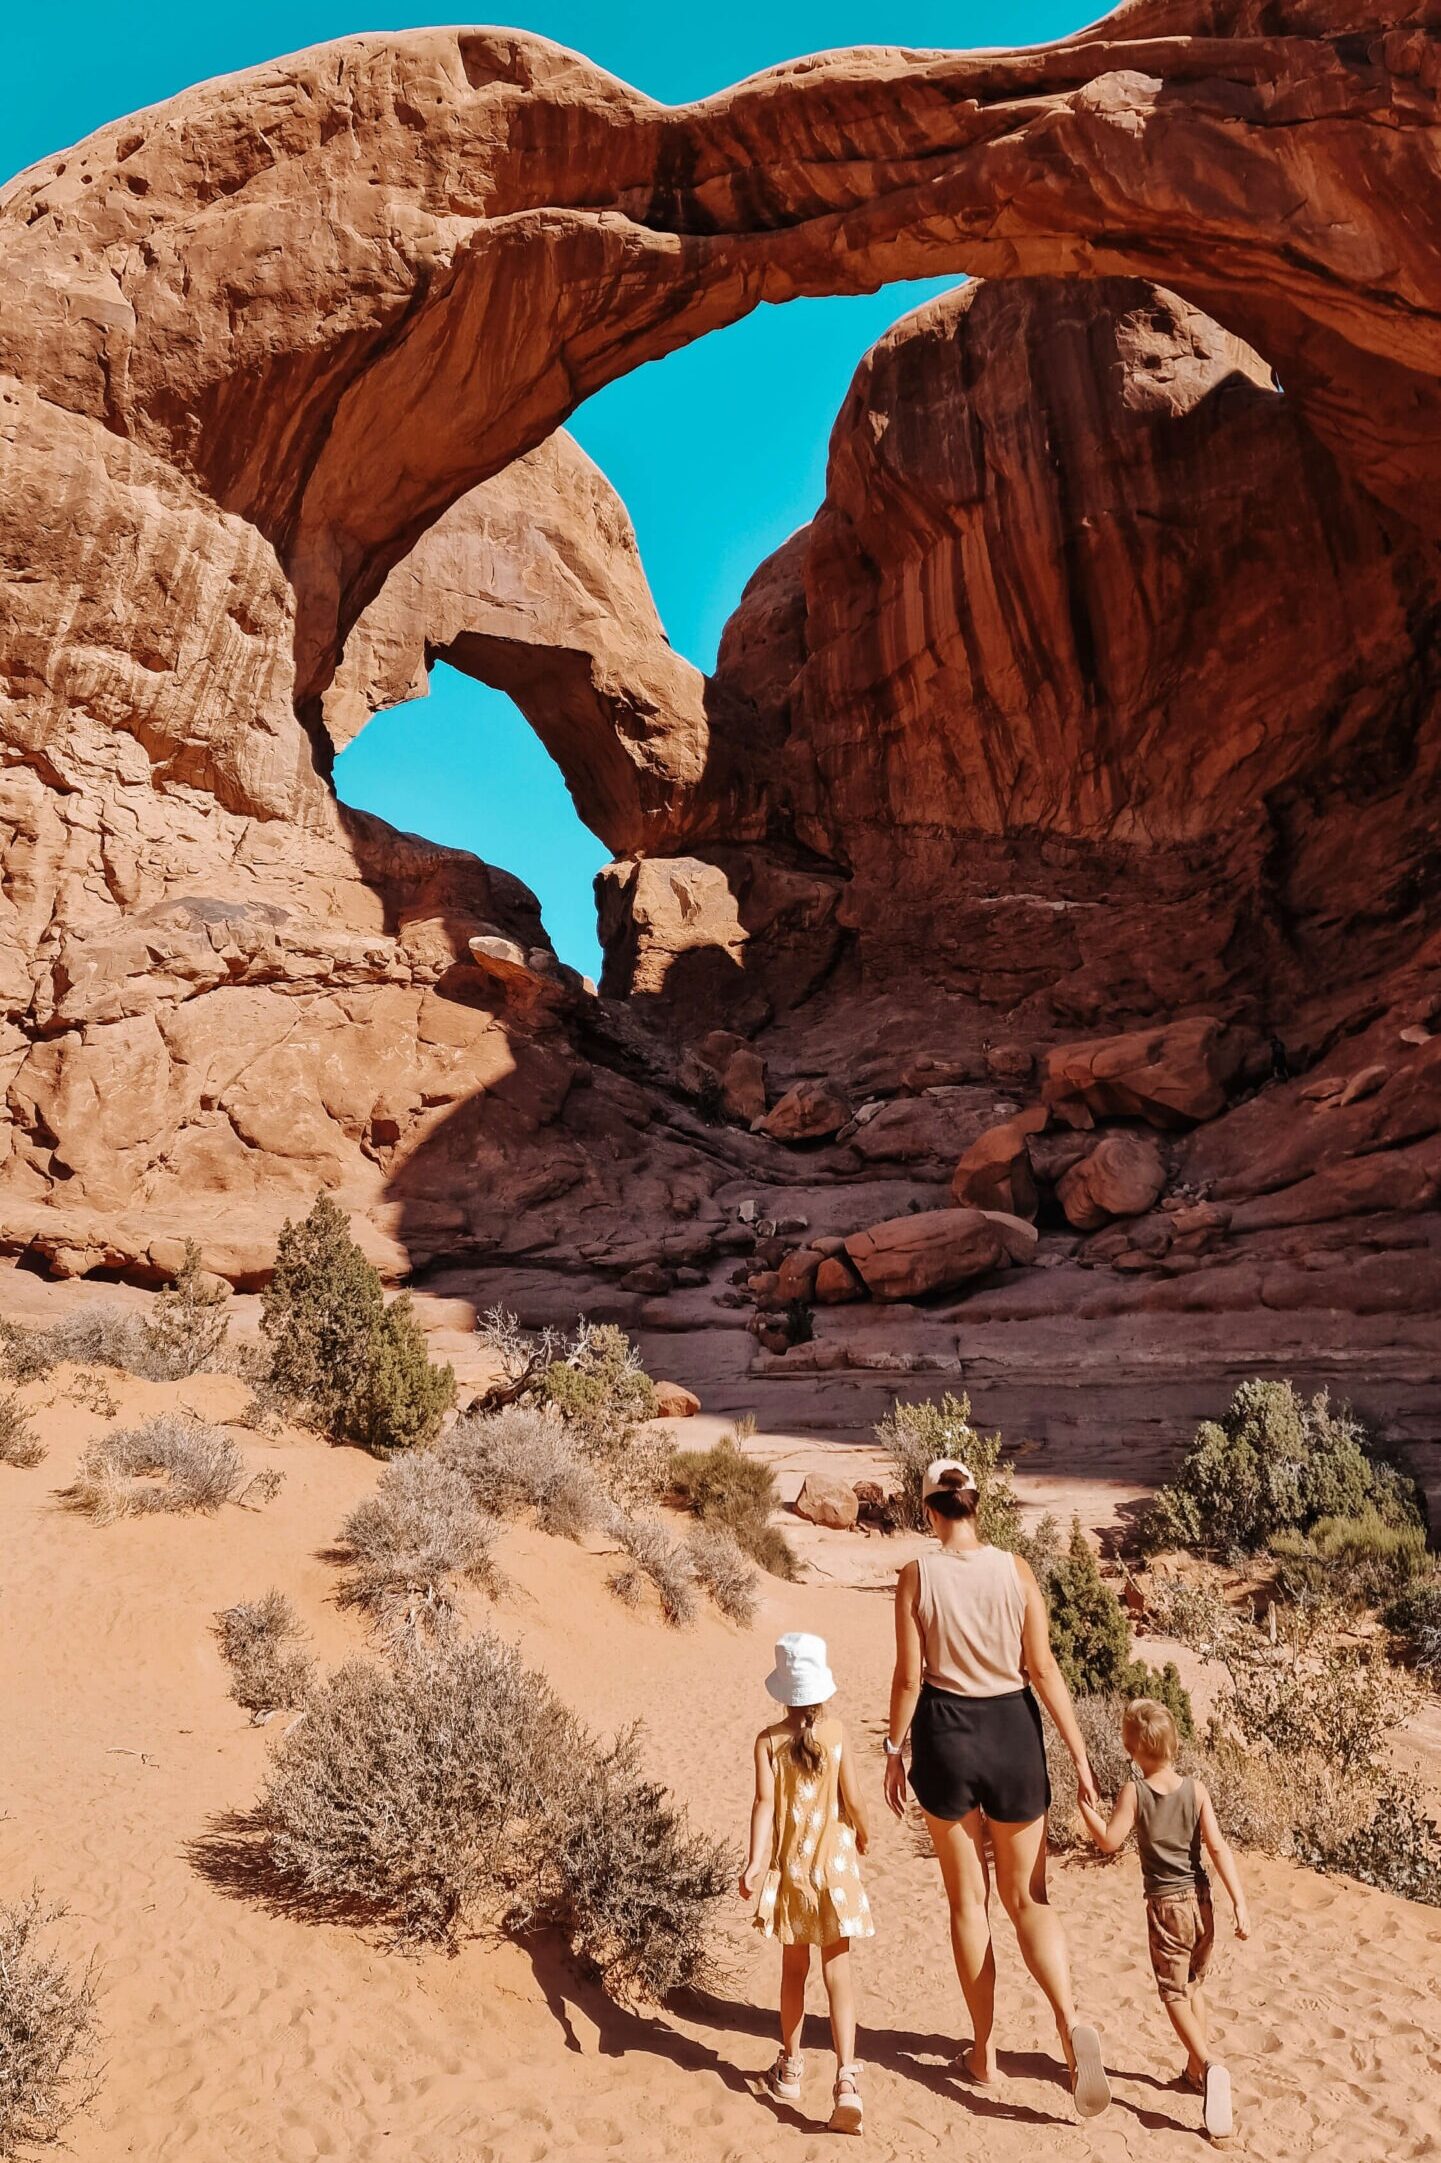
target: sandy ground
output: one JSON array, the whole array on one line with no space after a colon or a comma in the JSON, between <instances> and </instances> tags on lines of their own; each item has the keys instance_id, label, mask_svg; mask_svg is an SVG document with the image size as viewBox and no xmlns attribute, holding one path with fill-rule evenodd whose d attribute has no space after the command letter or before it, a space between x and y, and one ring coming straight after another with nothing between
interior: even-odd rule
<instances>
[{"instance_id":1,"label":"sandy ground","mask_svg":"<svg viewBox=\"0 0 1441 2163\"><path fill-rule=\"evenodd\" d=\"M727 1978L713 1994L646 2018L619 2012L579 1978L555 1946L470 1941L456 1957L397 1958L347 1928L280 1917L198 1873L190 1848L220 1814L253 1801L274 1730L252 1729L231 1701L209 1626L215 1609L278 1584L295 1598L325 1659L362 1643L361 1624L334 1608L335 1567L321 1558L348 1508L377 1481L377 1464L304 1436L240 1437L248 1460L286 1473L268 1509L93 1526L54 1501L100 1416L67 1399L64 1372L28 1389L52 1454L37 1470L0 1469L0 1669L7 1754L0 1839L0 1896L13 1897L35 1880L71 1909L61 1934L76 1954L99 1950L107 2067L97 2107L70 2135L76 2163L232 2163L232 2159L509 2163L820 2158L837 2146L822 2130L831 2073L819 2016L801 2110L769 2105L751 2087L773 2053L777 1955L750 1932L738 1902L719 1943ZM827 1635L873 1808L868 1877L878 1936L858 1950L870 2152L882 2158L1183 2158L1203 2153L1196 2103L1172 2084L1179 2058L1149 1984L1135 1861L1057 1863L1052 1895L1068 1921L1081 2001L1102 2026L1117 2093L1110 2116L1087 2127L1074 2122L1044 2009L1000 1929L1003 2090L982 2097L945 2071L964 2026L934 1865L879 1806L879 1737L889 1662L887 1588L899 1554L895 1545L850 1543L870 1582L773 1585L750 1632L708 1616L686 1633L622 1608L606 1591L607 1559L518 1530L504 1540L505 1597L477 1605L599 1730L643 1717L653 1769L739 1851L748 1800L750 1738L768 1714L760 1683L781 1628L810 1627ZM1259 2158L1374 2163L1441 2153L1441 1915L1338 1880L1249 1859L1256 1936L1223 1946L1213 1996L1241 2119L1235 2150ZM177 1399L221 1417L238 1412L243 1386L222 1376L169 1387L106 1377L125 1417ZM806 1446L794 1437L778 1450L793 1475Z\"/></svg>"}]
</instances>

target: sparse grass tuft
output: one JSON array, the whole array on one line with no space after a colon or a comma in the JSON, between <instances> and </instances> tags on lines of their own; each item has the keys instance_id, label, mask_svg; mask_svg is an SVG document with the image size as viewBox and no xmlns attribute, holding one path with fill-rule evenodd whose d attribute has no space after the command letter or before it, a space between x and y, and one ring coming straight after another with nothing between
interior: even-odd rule
<instances>
[{"instance_id":1,"label":"sparse grass tuft","mask_svg":"<svg viewBox=\"0 0 1441 2163\"><path fill-rule=\"evenodd\" d=\"M351 1512L342 1529L341 1540L350 1551L351 1565L341 1591L342 1603L364 1608L387 1636L397 1637L420 1630L439 1635L455 1626L458 1588L467 1580L494 1591L500 1582L492 1554L496 1526L478 1510L464 1478L431 1452L396 1457L385 1469L374 1495Z\"/></svg>"},{"instance_id":2,"label":"sparse grass tuft","mask_svg":"<svg viewBox=\"0 0 1441 2163\"><path fill-rule=\"evenodd\" d=\"M687 1544L693 1573L722 1613L739 1624L747 1627L754 1621L758 1606L758 1572L731 1532L723 1526L701 1524L693 1530Z\"/></svg>"},{"instance_id":3,"label":"sparse grass tuft","mask_svg":"<svg viewBox=\"0 0 1441 2163\"><path fill-rule=\"evenodd\" d=\"M648 1579L657 1592L665 1619L674 1626L685 1626L694 1621L697 1609L695 1572L687 1546L674 1540L659 1521L650 1517L635 1517L617 1513L611 1528L624 1553L630 1558L630 1568L620 1570L611 1580L611 1587L628 1605L638 1604L641 1579Z\"/></svg>"},{"instance_id":4,"label":"sparse grass tuft","mask_svg":"<svg viewBox=\"0 0 1441 2163\"><path fill-rule=\"evenodd\" d=\"M0 1461L17 1468L31 1468L43 1461L48 1451L35 1433L32 1414L12 1389L0 1395Z\"/></svg>"},{"instance_id":5,"label":"sparse grass tuft","mask_svg":"<svg viewBox=\"0 0 1441 2163\"><path fill-rule=\"evenodd\" d=\"M779 1503L773 1471L763 1459L745 1454L732 1436L724 1436L712 1449L675 1451L670 1459L670 1480L673 1492L705 1526L727 1530L750 1557L771 1574L788 1581L796 1577L795 1557L786 1538L770 1520Z\"/></svg>"},{"instance_id":6,"label":"sparse grass tuft","mask_svg":"<svg viewBox=\"0 0 1441 2163\"><path fill-rule=\"evenodd\" d=\"M156 1512L212 1512L237 1497L246 1473L238 1450L223 1429L182 1413L164 1412L133 1428L114 1429L92 1441L81 1459L75 1481L65 1495L71 1506L103 1524L128 1515Z\"/></svg>"},{"instance_id":7,"label":"sparse grass tuft","mask_svg":"<svg viewBox=\"0 0 1441 2163\"><path fill-rule=\"evenodd\" d=\"M271 1590L259 1601L240 1603L216 1614L216 1634L222 1655L232 1670L230 1696L256 1720L282 1708L298 1706L304 1699L314 1678L311 1659L300 1649L306 1634L290 1601L277 1590Z\"/></svg>"},{"instance_id":8,"label":"sparse grass tuft","mask_svg":"<svg viewBox=\"0 0 1441 2163\"><path fill-rule=\"evenodd\" d=\"M533 1508L544 1531L578 1540L605 1526L613 1507L595 1468L581 1455L574 1437L557 1417L538 1408L516 1405L491 1414L461 1418L436 1447L436 1456L465 1479L478 1506L500 1517L512 1517Z\"/></svg>"},{"instance_id":9,"label":"sparse grass tuft","mask_svg":"<svg viewBox=\"0 0 1441 2163\"><path fill-rule=\"evenodd\" d=\"M59 2141L69 2120L93 2100L98 2076L98 2038L93 1967L73 1976L58 1957L42 1948L40 1936L64 1911L46 1906L37 1890L13 1905L0 1905L0 2157L18 2156L24 2149L50 2147Z\"/></svg>"}]
</instances>

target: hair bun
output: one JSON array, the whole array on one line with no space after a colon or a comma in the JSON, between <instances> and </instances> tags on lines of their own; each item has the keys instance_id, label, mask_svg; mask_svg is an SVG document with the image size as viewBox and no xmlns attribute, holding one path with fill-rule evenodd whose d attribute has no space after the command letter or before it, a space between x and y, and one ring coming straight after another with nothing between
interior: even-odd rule
<instances>
[{"instance_id":1,"label":"hair bun","mask_svg":"<svg viewBox=\"0 0 1441 2163\"><path fill-rule=\"evenodd\" d=\"M952 1491L969 1491L961 1473L957 1468L949 1468L943 1474L941 1480L941 1488Z\"/></svg>"}]
</instances>

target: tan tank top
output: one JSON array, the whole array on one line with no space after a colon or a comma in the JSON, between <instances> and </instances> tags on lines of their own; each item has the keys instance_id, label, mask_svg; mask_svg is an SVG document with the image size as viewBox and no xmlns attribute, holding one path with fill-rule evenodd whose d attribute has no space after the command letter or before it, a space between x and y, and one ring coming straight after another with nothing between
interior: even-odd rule
<instances>
[{"instance_id":1,"label":"tan tank top","mask_svg":"<svg viewBox=\"0 0 1441 2163\"><path fill-rule=\"evenodd\" d=\"M923 1681L936 1689L967 1697L993 1697L1022 1690L1027 1685L1021 1659L1025 1596L1014 1556L1005 1550L984 1546L973 1550L928 1552L919 1557L917 1613L923 1637Z\"/></svg>"}]
</instances>

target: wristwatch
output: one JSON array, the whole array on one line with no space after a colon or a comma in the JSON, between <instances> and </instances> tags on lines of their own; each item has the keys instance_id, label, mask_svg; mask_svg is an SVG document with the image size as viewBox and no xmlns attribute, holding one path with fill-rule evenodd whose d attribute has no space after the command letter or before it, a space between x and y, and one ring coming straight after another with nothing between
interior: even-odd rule
<instances>
[{"instance_id":1,"label":"wristwatch","mask_svg":"<svg viewBox=\"0 0 1441 2163\"><path fill-rule=\"evenodd\" d=\"M883 1740L883 1752L889 1758L900 1758L903 1753L903 1744L893 1743L887 1735Z\"/></svg>"}]
</instances>

